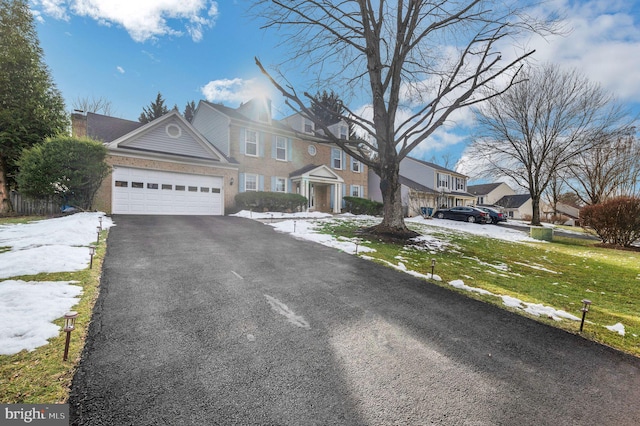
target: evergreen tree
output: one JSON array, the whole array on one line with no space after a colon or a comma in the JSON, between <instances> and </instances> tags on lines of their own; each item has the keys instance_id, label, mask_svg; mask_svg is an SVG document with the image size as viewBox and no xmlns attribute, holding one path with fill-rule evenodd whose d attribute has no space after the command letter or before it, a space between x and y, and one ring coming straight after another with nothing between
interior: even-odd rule
<instances>
[{"instance_id":1,"label":"evergreen tree","mask_svg":"<svg viewBox=\"0 0 640 426\"><path fill-rule=\"evenodd\" d=\"M9 196L10 190L16 185L17 163L23 149L27 148L61 132L68 126L68 118L65 112L64 100L53 82L48 69L43 60L43 52L39 44L33 17L26 0L0 0L0 213L8 213L13 211Z\"/></svg>"},{"instance_id":2,"label":"evergreen tree","mask_svg":"<svg viewBox=\"0 0 640 426\"><path fill-rule=\"evenodd\" d=\"M159 91L156 98L148 107L143 107L143 111L139 118L139 122L144 123L148 123L160 117L169 112L169 110L165 104L165 101Z\"/></svg>"},{"instance_id":3,"label":"evergreen tree","mask_svg":"<svg viewBox=\"0 0 640 426\"><path fill-rule=\"evenodd\" d=\"M323 92L319 92L311 99L311 110L316 118L320 119L322 123L328 126L332 125L340 121L340 117L344 109L342 101L336 93L332 91L330 93L325 90Z\"/></svg>"},{"instance_id":4,"label":"evergreen tree","mask_svg":"<svg viewBox=\"0 0 640 426\"><path fill-rule=\"evenodd\" d=\"M195 112L196 106L194 101L192 100L186 104L183 115L186 120L191 123L193 119Z\"/></svg>"}]
</instances>

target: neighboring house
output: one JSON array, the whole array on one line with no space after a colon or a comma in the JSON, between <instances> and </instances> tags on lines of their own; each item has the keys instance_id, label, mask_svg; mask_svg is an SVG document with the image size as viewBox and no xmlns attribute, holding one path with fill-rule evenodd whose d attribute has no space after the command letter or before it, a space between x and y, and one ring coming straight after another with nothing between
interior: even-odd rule
<instances>
[{"instance_id":1,"label":"neighboring house","mask_svg":"<svg viewBox=\"0 0 640 426\"><path fill-rule=\"evenodd\" d=\"M515 195L515 191L504 182L499 182L497 183L493 183L473 185L468 185L467 192L468 192L476 197L475 204L480 205L493 205L504 196L509 195Z\"/></svg>"},{"instance_id":2,"label":"neighboring house","mask_svg":"<svg viewBox=\"0 0 640 426\"><path fill-rule=\"evenodd\" d=\"M400 163L400 180L403 206L407 216L416 216L422 214L424 209L428 215L438 208L473 204L474 198L467 190L467 176L429 162L406 157ZM382 202L382 194L380 188L380 178L370 170L369 175L369 193L371 199Z\"/></svg>"},{"instance_id":3,"label":"neighboring house","mask_svg":"<svg viewBox=\"0 0 640 426\"><path fill-rule=\"evenodd\" d=\"M200 101L194 115L192 123L204 136L213 145L225 155L238 163L238 192L253 191L268 191L300 194L308 198L308 210L339 213L343 205L343 196L367 197L367 168L360 162L346 154L342 149L328 143L326 139L318 136L312 122L299 115L294 115L281 120L272 119L270 102L253 99L237 108L230 108L223 105ZM348 126L343 123L338 123L330 128L339 137L348 138Z\"/></svg>"},{"instance_id":4,"label":"neighboring house","mask_svg":"<svg viewBox=\"0 0 640 426\"><path fill-rule=\"evenodd\" d=\"M546 221L550 222L554 220L557 220L557 216L562 216L567 219L563 223L564 225L575 226L579 226L579 219L580 209L576 207L566 204L557 202L555 212L550 205L546 204L543 207L543 213Z\"/></svg>"},{"instance_id":5,"label":"neighboring house","mask_svg":"<svg viewBox=\"0 0 640 426\"><path fill-rule=\"evenodd\" d=\"M494 205L501 207L510 219L515 219L530 220L533 213L532 201L529 194L516 194L514 195L506 195L494 203Z\"/></svg>"},{"instance_id":6,"label":"neighboring house","mask_svg":"<svg viewBox=\"0 0 640 426\"><path fill-rule=\"evenodd\" d=\"M213 146L189 123L177 111L173 111L147 124L131 122L132 130L110 141L118 128L120 133L126 128L120 119L112 119L113 127L108 126L109 119L102 116L100 120L106 130L105 134L89 133L94 139L105 141L108 150L107 163L112 166L112 173L104 181L95 198L94 207L107 213L134 214L224 215L226 209L233 206L235 191L232 183L238 179L238 165ZM81 129L82 119L79 124L76 117L73 130Z\"/></svg>"}]
</instances>

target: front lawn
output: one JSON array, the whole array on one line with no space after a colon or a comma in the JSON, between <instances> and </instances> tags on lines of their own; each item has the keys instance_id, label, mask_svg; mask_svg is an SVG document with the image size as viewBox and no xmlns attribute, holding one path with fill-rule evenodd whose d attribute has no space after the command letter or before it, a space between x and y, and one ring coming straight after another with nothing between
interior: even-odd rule
<instances>
[{"instance_id":1,"label":"front lawn","mask_svg":"<svg viewBox=\"0 0 640 426\"><path fill-rule=\"evenodd\" d=\"M579 239L554 237L554 242L513 242L437 227L439 221L407 222L411 229L430 238L419 244L402 244L369 239L361 244L376 250L364 255L379 263L430 276L432 259L436 260L433 283L461 292L468 296L501 306L574 333L579 333L580 321L560 318L552 319L538 304L582 318L582 300L587 299L592 302L582 334L585 337L640 357L640 252L607 249L594 246L594 242ZM316 230L344 239L358 238L358 229L371 224L355 218L323 221ZM504 304L513 298L523 302L519 309ZM624 335L617 332L623 325ZM491 232L491 225L485 225L485 229Z\"/></svg>"}]
</instances>

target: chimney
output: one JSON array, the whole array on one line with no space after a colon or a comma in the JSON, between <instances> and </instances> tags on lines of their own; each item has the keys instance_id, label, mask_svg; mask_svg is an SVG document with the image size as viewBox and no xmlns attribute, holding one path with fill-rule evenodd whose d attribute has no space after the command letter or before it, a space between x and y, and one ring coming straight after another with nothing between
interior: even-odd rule
<instances>
[{"instance_id":1,"label":"chimney","mask_svg":"<svg viewBox=\"0 0 640 426\"><path fill-rule=\"evenodd\" d=\"M72 133L72 137L83 138L87 137L87 117L84 111L76 110L71 115Z\"/></svg>"}]
</instances>

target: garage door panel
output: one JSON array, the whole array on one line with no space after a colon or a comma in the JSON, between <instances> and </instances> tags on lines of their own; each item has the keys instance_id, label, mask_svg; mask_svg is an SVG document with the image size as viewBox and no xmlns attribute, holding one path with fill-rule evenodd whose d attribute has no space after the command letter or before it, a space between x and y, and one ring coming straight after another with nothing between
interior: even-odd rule
<instances>
[{"instance_id":1,"label":"garage door panel","mask_svg":"<svg viewBox=\"0 0 640 426\"><path fill-rule=\"evenodd\" d=\"M223 214L222 191L218 189L214 191L212 188L221 188L224 180L220 177L186 174L119 167L114 169L112 183L113 187L112 206L113 213L120 214L149 214L218 215ZM203 192L201 188L207 188L208 192Z\"/></svg>"}]
</instances>

